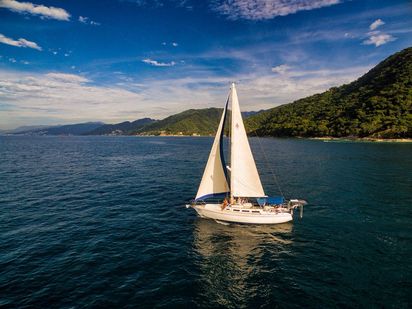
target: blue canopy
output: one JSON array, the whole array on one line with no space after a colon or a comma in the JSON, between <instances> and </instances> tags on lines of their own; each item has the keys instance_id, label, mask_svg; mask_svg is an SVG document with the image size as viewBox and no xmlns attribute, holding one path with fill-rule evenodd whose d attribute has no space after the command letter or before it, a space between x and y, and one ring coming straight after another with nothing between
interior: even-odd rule
<instances>
[{"instance_id":1,"label":"blue canopy","mask_svg":"<svg viewBox=\"0 0 412 309\"><path fill-rule=\"evenodd\" d=\"M260 206L263 206L267 204L274 205L282 204L286 201L285 200L282 196L278 196L276 197L271 197L261 198L257 198L257 201Z\"/></svg>"}]
</instances>

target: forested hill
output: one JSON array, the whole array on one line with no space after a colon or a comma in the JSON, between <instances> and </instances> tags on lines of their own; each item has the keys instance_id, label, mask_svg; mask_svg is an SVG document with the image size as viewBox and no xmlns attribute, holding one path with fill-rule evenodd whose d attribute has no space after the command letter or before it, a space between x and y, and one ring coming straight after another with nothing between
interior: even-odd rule
<instances>
[{"instance_id":1,"label":"forested hill","mask_svg":"<svg viewBox=\"0 0 412 309\"><path fill-rule=\"evenodd\" d=\"M128 134L129 132L138 130L151 123L155 122L156 120L149 118L144 118L133 121L134 122L127 121L115 124L106 124L101 126L91 131L83 135L119 135Z\"/></svg>"},{"instance_id":2,"label":"forested hill","mask_svg":"<svg viewBox=\"0 0 412 309\"><path fill-rule=\"evenodd\" d=\"M162 120L147 125L140 129L129 133L134 134L144 134L157 135L161 134L170 135L210 135L214 134L218 125L222 112L223 108L207 108L205 109L191 109L168 117Z\"/></svg>"},{"instance_id":3,"label":"forested hill","mask_svg":"<svg viewBox=\"0 0 412 309\"><path fill-rule=\"evenodd\" d=\"M214 135L216 131L223 112L223 108L207 108L203 109L191 109L168 117L162 120L157 121L147 125L137 130L129 132L129 134L150 135ZM242 112L243 119L247 119L251 115L255 115L263 111L249 111L247 112Z\"/></svg>"},{"instance_id":4,"label":"forested hill","mask_svg":"<svg viewBox=\"0 0 412 309\"><path fill-rule=\"evenodd\" d=\"M301 99L289 104L280 106L250 117L246 121L248 130L262 136L291 136L314 137L330 136L335 137L365 137L398 138L412 137L412 47L403 50L387 58L359 79L349 84L332 88L325 92Z\"/></svg>"}]
</instances>

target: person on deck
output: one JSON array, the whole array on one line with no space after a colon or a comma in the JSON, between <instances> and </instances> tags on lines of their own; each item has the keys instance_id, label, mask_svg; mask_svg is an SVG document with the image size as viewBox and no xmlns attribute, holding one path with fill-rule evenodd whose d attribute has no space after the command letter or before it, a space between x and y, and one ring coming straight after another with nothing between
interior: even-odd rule
<instances>
[{"instance_id":1,"label":"person on deck","mask_svg":"<svg viewBox=\"0 0 412 309\"><path fill-rule=\"evenodd\" d=\"M222 208L220 209L224 210L227 206L228 204L228 200L225 198L222 204Z\"/></svg>"}]
</instances>

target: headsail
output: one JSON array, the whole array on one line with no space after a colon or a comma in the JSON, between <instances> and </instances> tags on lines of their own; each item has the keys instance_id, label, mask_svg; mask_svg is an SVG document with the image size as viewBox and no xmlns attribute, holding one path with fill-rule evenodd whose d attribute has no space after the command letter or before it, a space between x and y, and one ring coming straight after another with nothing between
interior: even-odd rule
<instances>
[{"instance_id":1,"label":"headsail","mask_svg":"<svg viewBox=\"0 0 412 309\"><path fill-rule=\"evenodd\" d=\"M233 82L231 89L231 107L232 111L231 128L231 181L230 185L231 191L231 196L238 197L264 197L265 195L260 179L252 153L249 144L242 118L235 86Z\"/></svg>"},{"instance_id":2,"label":"headsail","mask_svg":"<svg viewBox=\"0 0 412 309\"><path fill-rule=\"evenodd\" d=\"M210 154L204 172L197 194L195 200L200 200L211 197L215 197L229 193L229 185L227 179L227 172L223 154L223 140L224 128L227 110L229 99L228 99L225 106L218 128Z\"/></svg>"}]
</instances>

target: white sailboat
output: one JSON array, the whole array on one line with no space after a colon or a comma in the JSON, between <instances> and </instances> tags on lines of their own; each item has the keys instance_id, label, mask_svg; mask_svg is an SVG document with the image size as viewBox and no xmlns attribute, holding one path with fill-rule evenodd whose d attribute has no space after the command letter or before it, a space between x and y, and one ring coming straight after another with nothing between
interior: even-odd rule
<instances>
[{"instance_id":1,"label":"white sailboat","mask_svg":"<svg viewBox=\"0 0 412 309\"><path fill-rule=\"evenodd\" d=\"M269 198L264 192L256 166L249 144L241 114L235 84L232 83L228 99L225 106L204 172L196 197L187 208L194 208L199 216L225 222L256 224L275 224L287 222L293 220L293 212L296 208L300 208L301 214L306 201L296 199L286 200L282 197ZM229 103L231 103L230 153L230 167L225 164L223 149L223 138Z\"/></svg>"}]
</instances>

